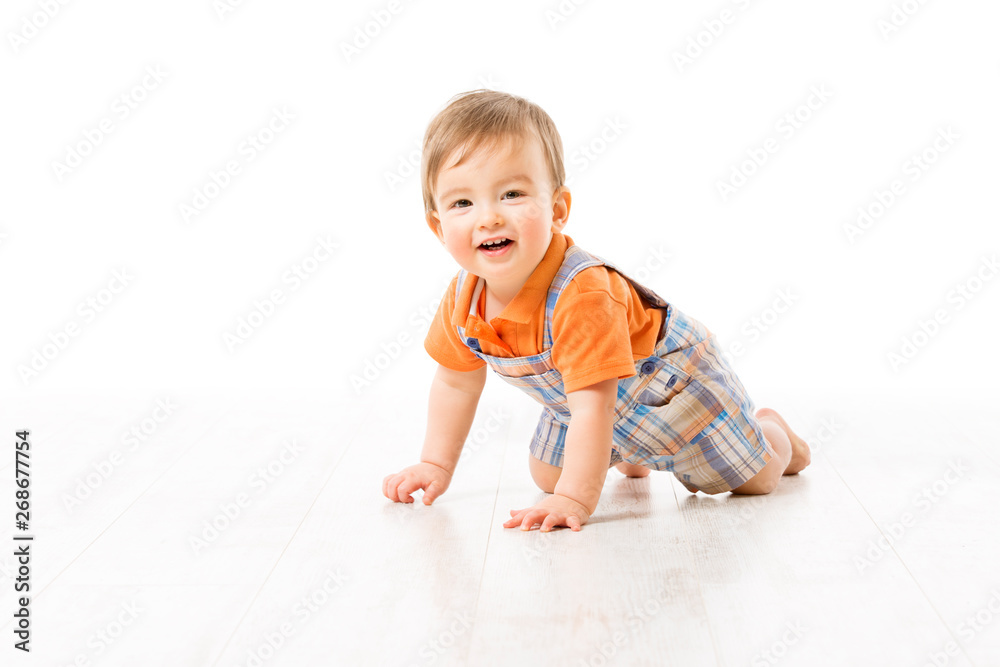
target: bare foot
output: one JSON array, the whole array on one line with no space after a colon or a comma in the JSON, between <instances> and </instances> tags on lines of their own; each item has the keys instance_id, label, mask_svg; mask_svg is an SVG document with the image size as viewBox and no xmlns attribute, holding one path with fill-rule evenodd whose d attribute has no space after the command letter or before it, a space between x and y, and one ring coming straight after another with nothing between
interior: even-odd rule
<instances>
[{"instance_id":1,"label":"bare foot","mask_svg":"<svg viewBox=\"0 0 1000 667\"><path fill-rule=\"evenodd\" d=\"M624 461L616 464L615 467L626 476L639 478L648 476L650 473L650 469L643 466L633 464Z\"/></svg>"},{"instance_id":2,"label":"bare foot","mask_svg":"<svg viewBox=\"0 0 1000 667\"><path fill-rule=\"evenodd\" d=\"M756 416L759 419L764 418L769 419L777 423L785 432L788 437L792 447L792 455L788 465L783 474L786 475L796 474L808 466L811 461L811 452L809 446L805 441L792 431L780 414L772 409L766 408L762 408L757 411Z\"/></svg>"}]
</instances>

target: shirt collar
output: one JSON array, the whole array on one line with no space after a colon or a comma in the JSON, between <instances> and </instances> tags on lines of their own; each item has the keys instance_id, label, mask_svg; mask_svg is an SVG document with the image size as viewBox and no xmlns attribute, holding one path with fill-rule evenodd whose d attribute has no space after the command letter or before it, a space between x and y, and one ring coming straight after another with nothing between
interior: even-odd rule
<instances>
[{"instance_id":1,"label":"shirt collar","mask_svg":"<svg viewBox=\"0 0 1000 667\"><path fill-rule=\"evenodd\" d=\"M512 300L496 318L523 324L530 321L546 298L550 286L564 260L566 249L574 244L570 237L559 232L554 232L546 253L526 282ZM471 301L479 277L469 273L458 296L452 318L452 325L466 327L470 315Z\"/></svg>"}]
</instances>

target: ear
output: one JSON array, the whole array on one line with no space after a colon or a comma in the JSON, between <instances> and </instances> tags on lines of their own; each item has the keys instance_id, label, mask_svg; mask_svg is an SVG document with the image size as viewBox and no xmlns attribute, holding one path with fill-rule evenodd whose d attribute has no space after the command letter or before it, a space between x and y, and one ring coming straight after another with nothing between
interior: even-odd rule
<instances>
[{"instance_id":1,"label":"ear","mask_svg":"<svg viewBox=\"0 0 1000 667\"><path fill-rule=\"evenodd\" d=\"M442 245L444 244L444 238L440 220L436 210L426 213L426 220L428 225L431 230L438 238Z\"/></svg>"},{"instance_id":2,"label":"ear","mask_svg":"<svg viewBox=\"0 0 1000 667\"><path fill-rule=\"evenodd\" d=\"M553 196L553 208L552 227L553 231L560 232L567 224L571 206L571 197L570 190L565 186L560 186L555 192Z\"/></svg>"}]
</instances>

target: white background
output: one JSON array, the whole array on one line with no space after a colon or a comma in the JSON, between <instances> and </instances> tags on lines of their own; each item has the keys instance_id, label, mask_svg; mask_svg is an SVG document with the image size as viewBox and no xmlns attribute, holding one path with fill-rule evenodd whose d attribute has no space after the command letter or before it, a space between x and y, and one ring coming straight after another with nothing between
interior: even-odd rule
<instances>
[{"instance_id":1,"label":"white background","mask_svg":"<svg viewBox=\"0 0 1000 667\"><path fill-rule=\"evenodd\" d=\"M784 0L738 3L548 2L468 3L433 1L390 3L245 2L226 12L221 3L70 2L64 5L17 0L4 4L1 89L0 310L3 314L0 392L29 401L57 391L134 390L153 396L179 388L324 390L350 400L389 396L411 366L396 360L422 358L426 319L457 267L427 229L422 212L416 150L428 122L455 93L486 86L528 97L549 112L562 134L574 200L567 232L582 247L634 272L646 267L650 287L716 332L724 346L745 343L734 363L749 388L884 393L911 391L971 395L994 384L999 288L994 275L962 309L947 296L1000 250L996 205L1000 56L996 33L1000 6L987 1L908 3L887 35L892 2L803 3ZM884 214L851 243L844 228L896 178L906 187ZM286 298L249 338L230 351L224 338L275 288ZM770 137L777 149L725 202L717 186ZM949 318L908 362L893 369L889 358L939 308ZM241 171L189 222L180 213L230 160L240 160ZM320 236L339 246L297 290L281 277L312 254ZM266 127L276 109L287 109L295 118L248 162L240 144ZM916 181L904 172L906 162L930 147L943 127L958 137ZM76 149L90 154L61 179L54 164ZM792 306L772 320L768 310L783 289L794 295ZM790 138L777 125L796 110L807 118ZM362 392L350 380L376 361L381 367ZM114 296L90 322L81 302ZM120 293L102 292L123 268L132 279ZM84 144L107 117L113 128L92 149ZM832 94L823 104L800 108L820 86ZM148 68L162 70L163 81L140 91ZM121 119L121 95L144 97ZM753 339L753 317L770 319ZM59 337L74 322L79 335Z\"/></svg>"}]
</instances>

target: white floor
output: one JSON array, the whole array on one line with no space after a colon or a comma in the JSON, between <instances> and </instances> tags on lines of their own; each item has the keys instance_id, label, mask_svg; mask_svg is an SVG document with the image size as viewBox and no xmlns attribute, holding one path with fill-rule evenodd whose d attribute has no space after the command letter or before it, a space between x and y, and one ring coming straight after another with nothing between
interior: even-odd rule
<instances>
[{"instance_id":1,"label":"white floor","mask_svg":"<svg viewBox=\"0 0 1000 667\"><path fill-rule=\"evenodd\" d=\"M1000 482L1000 422L996 397L949 410L933 396L914 402L868 397L820 398L803 393L775 406L816 448L813 465L769 497L691 496L666 472L635 481L611 470L596 516L580 533L504 530L509 510L528 506L542 496L528 476L526 447L538 412L534 403L492 377L453 485L433 506L391 504L380 494L383 476L417 460L424 428L425 382L378 392L379 400L335 400L309 392L169 396L177 407L133 450L121 441L121 433L153 416L158 396L147 392L57 396L9 401L2 425L33 428L32 654L12 650L14 549L1 546L2 665L370 665L406 667L412 665L726 665L1000 665L1000 526L995 508ZM9 491L13 465L7 462L0 475Z\"/></svg>"}]
</instances>

